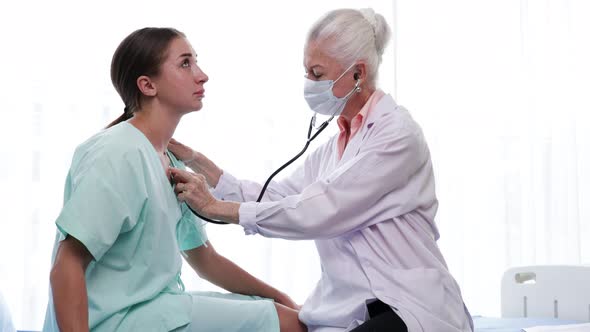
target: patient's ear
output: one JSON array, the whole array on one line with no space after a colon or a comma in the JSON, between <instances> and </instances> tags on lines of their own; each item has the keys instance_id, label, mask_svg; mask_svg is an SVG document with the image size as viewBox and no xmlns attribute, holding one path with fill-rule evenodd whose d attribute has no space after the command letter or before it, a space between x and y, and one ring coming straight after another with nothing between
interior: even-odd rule
<instances>
[{"instance_id":1,"label":"patient's ear","mask_svg":"<svg viewBox=\"0 0 590 332\"><path fill-rule=\"evenodd\" d=\"M157 90L155 82L154 82L147 76L143 75L137 78L137 85L139 89L143 95L152 97L157 95Z\"/></svg>"}]
</instances>

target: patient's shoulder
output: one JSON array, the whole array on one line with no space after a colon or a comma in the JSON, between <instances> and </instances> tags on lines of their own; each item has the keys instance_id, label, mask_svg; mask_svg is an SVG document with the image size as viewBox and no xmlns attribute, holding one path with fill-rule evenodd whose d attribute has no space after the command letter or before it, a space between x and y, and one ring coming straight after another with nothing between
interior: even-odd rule
<instances>
[{"instance_id":1,"label":"patient's shoulder","mask_svg":"<svg viewBox=\"0 0 590 332\"><path fill-rule=\"evenodd\" d=\"M122 123L115 126L100 131L79 145L75 150L72 165L84 165L87 167L97 163L110 163L115 166L124 163L137 163L142 161L146 152L146 146L149 142L146 137L134 127L127 123Z\"/></svg>"}]
</instances>

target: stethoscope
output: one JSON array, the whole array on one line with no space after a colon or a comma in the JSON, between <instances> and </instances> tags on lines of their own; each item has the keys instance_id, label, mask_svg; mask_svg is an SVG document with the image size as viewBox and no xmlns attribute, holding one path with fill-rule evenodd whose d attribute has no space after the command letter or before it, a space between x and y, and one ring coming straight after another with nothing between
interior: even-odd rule
<instances>
[{"instance_id":1,"label":"stethoscope","mask_svg":"<svg viewBox=\"0 0 590 332\"><path fill-rule=\"evenodd\" d=\"M314 128L316 120L316 112L311 118L307 134L307 140L302 150L295 156L272 173L266 181L261 190L256 202L260 203L268 186L274 177L304 154L310 144L329 124L335 116L335 114L340 110L336 110L329 118L320 125L312 136L312 129ZM229 223L204 217L198 213L188 204L185 204L191 212L201 219L214 224L225 225ZM347 99L355 92L360 92L360 81L355 74L356 83L353 89L344 97Z\"/></svg>"}]
</instances>

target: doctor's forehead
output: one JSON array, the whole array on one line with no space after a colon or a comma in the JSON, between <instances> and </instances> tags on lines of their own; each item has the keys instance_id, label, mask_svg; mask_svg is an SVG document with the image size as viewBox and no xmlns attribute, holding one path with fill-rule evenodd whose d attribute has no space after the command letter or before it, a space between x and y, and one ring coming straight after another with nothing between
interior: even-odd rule
<instances>
[{"instance_id":1,"label":"doctor's forehead","mask_svg":"<svg viewBox=\"0 0 590 332\"><path fill-rule=\"evenodd\" d=\"M327 67L330 65L331 59L323 50L320 45L314 42L310 42L305 49L304 54L304 68L311 69L315 67Z\"/></svg>"}]
</instances>

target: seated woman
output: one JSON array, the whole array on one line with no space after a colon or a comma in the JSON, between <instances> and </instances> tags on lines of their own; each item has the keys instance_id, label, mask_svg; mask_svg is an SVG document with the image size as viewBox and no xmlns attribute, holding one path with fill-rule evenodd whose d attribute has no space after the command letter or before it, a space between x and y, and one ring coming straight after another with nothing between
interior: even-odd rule
<instances>
[{"instance_id":1,"label":"seated woman","mask_svg":"<svg viewBox=\"0 0 590 332\"><path fill-rule=\"evenodd\" d=\"M53 265L50 276L51 292L43 331L280 331L304 331L305 327L297 319L297 306L289 297L252 276L216 252L208 240L202 225L176 197L166 171L168 167L185 167L166 148L182 116L201 109L207 75L197 65L195 52L182 33L171 28L144 28L134 32L122 41L113 56L111 67L111 80L126 106L124 114L103 131L90 138L76 149L66 181L64 206L56 221L57 231L52 258ZM199 276L235 294L197 293L185 292L180 276L182 260L181 252Z\"/></svg>"}]
</instances>

